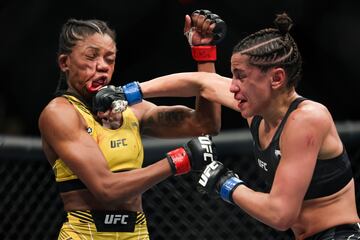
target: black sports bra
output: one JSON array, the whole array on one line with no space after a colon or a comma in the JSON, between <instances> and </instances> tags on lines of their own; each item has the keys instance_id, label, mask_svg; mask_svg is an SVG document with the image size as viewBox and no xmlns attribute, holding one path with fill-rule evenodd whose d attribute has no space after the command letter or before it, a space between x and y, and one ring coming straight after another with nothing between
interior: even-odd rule
<instances>
[{"instance_id":1,"label":"black sports bra","mask_svg":"<svg viewBox=\"0 0 360 240\"><path fill-rule=\"evenodd\" d=\"M313 175L304 199L312 199L330 195L342 189L353 177L350 161L344 147L343 152L338 156L334 158L325 160L317 160ZM258 168L262 177L263 177L266 183L266 191L269 192L273 183L275 173L281 158L281 150L279 144L280 137L284 126L289 115L303 101L307 99L300 97L293 101L275 133L271 142L267 148L263 150L261 149L259 141L259 127L262 117L258 116L254 117L251 123L250 130L253 137L254 145L254 153Z\"/></svg>"}]
</instances>

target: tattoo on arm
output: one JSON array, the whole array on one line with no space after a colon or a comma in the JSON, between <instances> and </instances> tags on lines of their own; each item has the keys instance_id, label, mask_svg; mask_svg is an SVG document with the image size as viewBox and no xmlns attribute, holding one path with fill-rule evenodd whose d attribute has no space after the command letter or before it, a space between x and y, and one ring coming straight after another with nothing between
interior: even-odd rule
<instances>
[{"instance_id":1,"label":"tattoo on arm","mask_svg":"<svg viewBox=\"0 0 360 240\"><path fill-rule=\"evenodd\" d=\"M166 126L176 126L186 118L186 116L185 112L181 111L175 111L173 112L159 112L158 115L158 123L162 124Z\"/></svg>"},{"instance_id":2,"label":"tattoo on arm","mask_svg":"<svg viewBox=\"0 0 360 240\"><path fill-rule=\"evenodd\" d=\"M158 112L156 116L156 117L151 116L144 121L142 125L142 131L151 131L154 127L158 126L165 127L176 127L180 125L178 124L182 122L187 118L191 116L186 112L184 111L165 111L163 112Z\"/></svg>"}]
</instances>

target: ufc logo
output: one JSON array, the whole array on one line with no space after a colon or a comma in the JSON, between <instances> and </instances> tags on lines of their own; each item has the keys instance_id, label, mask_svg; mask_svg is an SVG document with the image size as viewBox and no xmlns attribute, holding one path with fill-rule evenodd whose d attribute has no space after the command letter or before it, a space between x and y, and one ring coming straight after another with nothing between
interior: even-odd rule
<instances>
[{"instance_id":1,"label":"ufc logo","mask_svg":"<svg viewBox=\"0 0 360 240\"><path fill-rule=\"evenodd\" d=\"M259 167L265 170L266 171L268 171L267 167L267 163L262 161L263 160L258 159L258 163Z\"/></svg>"},{"instance_id":2,"label":"ufc logo","mask_svg":"<svg viewBox=\"0 0 360 240\"><path fill-rule=\"evenodd\" d=\"M217 162L215 161L214 161L209 164L208 164L206 168L202 174L200 179L199 180L199 184L204 187L205 187L207 183L210 176L210 172L217 169L218 165L219 166Z\"/></svg>"},{"instance_id":3,"label":"ufc logo","mask_svg":"<svg viewBox=\"0 0 360 240\"><path fill-rule=\"evenodd\" d=\"M126 140L128 139L124 138L123 139L111 140L111 148L116 148L122 146L127 146Z\"/></svg>"},{"instance_id":4,"label":"ufc logo","mask_svg":"<svg viewBox=\"0 0 360 240\"><path fill-rule=\"evenodd\" d=\"M209 138L205 136L199 136L198 139L200 143L202 148L206 150L205 151L203 154L203 158L205 162L210 162L214 161L212 151L213 153L212 149L211 142Z\"/></svg>"},{"instance_id":5,"label":"ufc logo","mask_svg":"<svg viewBox=\"0 0 360 240\"><path fill-rule=\"evenodd\" d=\"M130 217L128 216L130 215L113 214L106 214L105 217L104 223L107 224L118 224L116 223L120 222L120 224L125 224L129 223L125 220Z\"/></svg>"}]
</instances>

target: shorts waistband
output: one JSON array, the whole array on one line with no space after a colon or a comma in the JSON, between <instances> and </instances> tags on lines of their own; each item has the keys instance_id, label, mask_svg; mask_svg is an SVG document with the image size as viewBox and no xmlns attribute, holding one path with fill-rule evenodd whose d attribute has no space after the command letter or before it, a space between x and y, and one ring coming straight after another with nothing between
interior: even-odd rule
<instances>
[{"instance_id":1,"label":"shorts waistband","mask_svg":"<svg viewBox=\"0 0 360 240\"><path fill-rule=\"evenodd\" d=\"M94 224L98 232L133 232L136 225L146 224L146 218L144 212L139 212L119 210L114 211L102 210L82 210L80 211L71 211L67 212L67 221L71 223L87 223Z\"/></svg>"},{"instance_id":2,"label":"shorts waistband","mask_svg":"<svg viewBox=\"0 0 360 240\"><path fill-rule=\"evenodd\" d=\"M333 227L336 228L334 229L339 231L342 230L356 230L360 232L360 223L353 223L351 224L345 224Z\"/></svg>"},{"instance_id":3,"label":"shorts waistband","mask_svg":"<svg viewBox=\"0 0 360 240\"><path fill-rule=\"evenodd\" d=\"M347 231L356 231L360 233L360 223L352 223L350 224L344 224L335 226L322 231L316 234L305 239L306 240L312 240L321 239L322 236L330 232Z\"/></svg>"}]
</instances>

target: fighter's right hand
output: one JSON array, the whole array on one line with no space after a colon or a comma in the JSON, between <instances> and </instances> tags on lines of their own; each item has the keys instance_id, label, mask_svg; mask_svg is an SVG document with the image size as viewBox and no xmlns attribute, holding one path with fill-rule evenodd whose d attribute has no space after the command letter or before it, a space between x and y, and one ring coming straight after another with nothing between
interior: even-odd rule
<instances>
[{"instance_id":1,"label":"fighter's right hand","mask_svg":"<svg viewBox=\"0 0 360 240\"><path fill-rule=\"evenodd\" d=\"M209 136L200 136L194 138L187 143L182 147L178 148L167 153L167 158L169 162L171 168L174 175L179 175L187 173L191 171L191 170L196 171L202 171L205 167L208 164L212 161L217 159L215 147Z\"/></svg>"},{"instance_id":2,"label":"fighter's right hand","mask_svg":"<svg viewBox=\"0 0 360 240\"><path fill-rule=\"evenodd\" d=\"M205 169L202 173L200 178L197 184L197 189L200 193L205 194L212 196L219 196L225 201L230 203L234 203L232 196L233 193L237 187L245 183L232 171L227 169L220 161L214 161L207 165Z\"/></svg>"}]
</instances>

